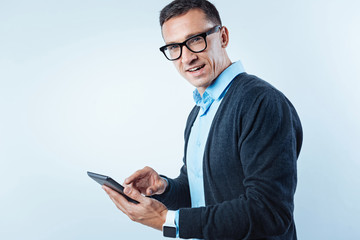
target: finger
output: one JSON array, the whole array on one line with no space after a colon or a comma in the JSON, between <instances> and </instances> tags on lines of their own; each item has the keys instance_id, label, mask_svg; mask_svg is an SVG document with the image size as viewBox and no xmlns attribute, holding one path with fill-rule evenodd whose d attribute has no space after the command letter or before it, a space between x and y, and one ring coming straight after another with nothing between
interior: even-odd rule
<instances>
[{"instance_id":1,"label":"finger","mask_svg":"<svg viewBox=\"0 0 360 240\"><path fill-rule=\"evenodd\" d=\"M123 196L116 191L104 185L102 187L113 201L114 198L114 200L121 199L121 198L126 199Z\"/></svg>"},{"instance_id":2,"label":"finger","mask_svg":"<svg viewBox=\"0 0 360 240\"><path fill-rule=\"evenodd\" d=\"M114 198L111 196L109 196L112 201L118 209L122 211L123 213L127 214L127 212L125 208L120 204L119 204L118 200Z\"/></svg>"},{"instance_id":3,"label":"finger","mask_svg":"<svg viewBox=\"0 0 360 240\"><path fill-rule=\"evenodd\" d=\"M136 188L128 187L124 189L124 193L129 197L141 203L141 201L142 203L145 197L142 195L141 194Z\"/></svg>"},{"instance_id":4,"label":"finger","mask_svg":"<svg viewBox=\"0 0 360 240\"><path fill-rule=\"evenodd\" d=\"M156 184L152 186L147 189L147 195L150 195L159 194L163 193L167 186L167 181L162 178L160 178L160 180L155 183Z\"/></svg>"},{"instance_id":5,"label":"finger","mask_svg":"<svg viewBox=\"0 0 360 240\"><path fill-rule=\"evenodd\" d=\"M118 193L112 189L104 185L102 187L112 200L115 199L115 196L116 198Z\"/></svg>"},{"instance_id":6,"label":"finger","mask_svg":"<svg viewBox=\"0 0 360 240\"><path fill-rule=\"evenodd\" d=\"M125 194L130 192L131 191L133 187L132 188L132 184L130 185L124 185L124 190L123 191Z\"/></svg>"},{"instance_id":7,"label":"finger","mask_svg":"<svg viewBox=\"0 0 360 240\"><path fill-rule=\"evenodd\" d=\"M123 191L126 195L126 193L130 193L132 190L134 188L142 194L143 194L142 190L137 188L138 187L135 187L133 183L129 184L124 184L124 188Z\"/></svg>"},{"instance_id":8,"label":"finger","mask_svg":"<svg viewBox=\"0 0 360 240\"><path fill-rule=\"evenodd\" d=\"M155 192L157 191L153 189L155 188L151 188L151 187L146 190L146 195L148 196L152 196L154 193Z\"/></svg>"},{"instance_id":9,"label":"finger","mask_svg":"<svg viewBox=\"0 0 360 240\"><path fill-rule=\"evenodd\" d=\"M122 195L110 188L104 185L103 184L103 188L117 207L119 209L126 214L127 214L126 207L125 209L125 204L128 204L127 198L126 200Z\"/></svg>"},{"instance_id":10,"label":"finger","mask_svg":"<svg viewBox=\"0 0 360 240\"><path fill-rule=\"evenodd\" d=\"M107 186L103 185L102 184L102 188L108 195L109 193L109 188Z\"/></svg>"},{"instance_id":11,"label":"finger","mask_svg":"<svg viewBox=\"0 0 360 240\"><path fill-rule=\"evenodd\" d=\"M141 178L143 177L145 173L144 173L143 169L141 170L139 170L132 174L132 175L125 179L124 184L129 184L136 180L137 179Z\"/></svg>"}]
</instances>

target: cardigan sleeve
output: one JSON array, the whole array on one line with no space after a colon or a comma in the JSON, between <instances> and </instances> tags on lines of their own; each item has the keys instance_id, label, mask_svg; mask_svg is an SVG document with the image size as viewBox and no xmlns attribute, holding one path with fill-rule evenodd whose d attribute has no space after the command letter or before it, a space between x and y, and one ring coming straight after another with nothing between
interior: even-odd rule
<instances>
[{"instance_id":1,"label":"cardigan sleeve","mask_svg":"<svg viewBox=\"0 0 360 240\"><path fill-rule=\"evenodd\" d=\"M179 233L181 238L226 239L288 239L272 237L286 234L293 222L293 198L295 191L297 178L296 173L296 162L302 142L302 133L300 121L294 108L282 93L270 88L246 103L247 108L245 113L241 113L244 117L239 120L240 134L237 147L239 156L244 173L243 185L246 192L231 200L199 208L185 208L179 210ZM229 188L224 182L224 189ZM223 181L221 178L215 181Z\"/></svg>"},{"instance_id":2,"label":"cardigan sleeve","mask_svg":"<svg viewBox=\"0 0 360 240\"><path fill-rule=\"evenodd\" d=\"M173 210L177 210L180 208L187 208L191 207L191 203L190 194L187 175L186 165L184 164L180 171L180 173L178 177L174 179L168 178L165 176L161 175L161 176L166 178L168 182L168 186L164 193L160 195L154 195L152 198L162 202L168 209Z\"/></svg>"}]
</instances>

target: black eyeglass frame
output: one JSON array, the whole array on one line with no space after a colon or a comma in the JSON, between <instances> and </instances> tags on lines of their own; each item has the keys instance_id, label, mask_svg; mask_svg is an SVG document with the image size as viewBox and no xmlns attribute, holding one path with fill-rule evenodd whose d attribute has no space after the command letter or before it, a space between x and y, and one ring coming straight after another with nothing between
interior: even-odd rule
<instances>
[{"instance_id":1,"label":"black eyeglass frame","mask_svg":"<svg viewBox=\"0 0 360 240\"><path fill-rule=\"evenodd\" d=\"M206 37L207 36L218 31L223 27L219 25L217 25L206 32L195 35L185 40L184 42L180 43L176 43L168 44L159 48L159 49L164 55L168 60L173 61L177 60L182 56L182 52L183 46L186 46L188 50L195 53L199 53L203 51L207 48L207 44ZM193 51L186 43L190 40L199 36L203 37L203 38L205 42L205 48L199 51ZM167 47L174 46L174 45L178 45L180 48L180 53L179 57L175 58L176 59L171 59L166 55L165 50Z\"/></svg>"}]
</instances>

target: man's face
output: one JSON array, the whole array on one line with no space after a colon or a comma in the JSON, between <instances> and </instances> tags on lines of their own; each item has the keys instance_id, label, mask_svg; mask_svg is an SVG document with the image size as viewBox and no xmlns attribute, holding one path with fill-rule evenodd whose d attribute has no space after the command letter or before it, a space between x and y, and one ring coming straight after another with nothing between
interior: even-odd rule
<instances>
[{"instance_id":1,"label":"man's face","mask_svg":"<svg viewBox=\"0 0 360 240\"><path fill-rule=\"evenodd\" d=\"M174 61L175 66L181 75L197 88L201 95L205 90L229 64L225 49L227 42L227 34L225 37L226 42L224 45L224 34L228 33L221 28L220 31L209 35L206 37L207 47L203 52L197 53L192 52L184 45L182 49L182 54L179 59ZM199 9L193 9L184 14L170 19L163 24L162 29L162 33L166 44L175 43L181 43L190 37L210 30L215 24L206 19L205 13Z\"/></svg>"}]
</instances>

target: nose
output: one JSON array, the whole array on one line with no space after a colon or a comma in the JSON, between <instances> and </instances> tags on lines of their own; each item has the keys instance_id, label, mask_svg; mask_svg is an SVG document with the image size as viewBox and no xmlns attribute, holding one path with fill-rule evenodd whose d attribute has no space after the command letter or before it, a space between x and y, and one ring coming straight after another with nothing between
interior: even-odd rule
<instances>
[{"instance_id":1,"label":"nose","mask_svg":"<svg viewBox=\"0 0 360 240\"><path fill-rule=\"evenodd\" d=\"M184 64L189 64L193 61L197 59L197 57L196 53L194 53L187 48L186 46L181 46L183 47L182 49L181 62Z\"/></svg>"}]
</instances>

